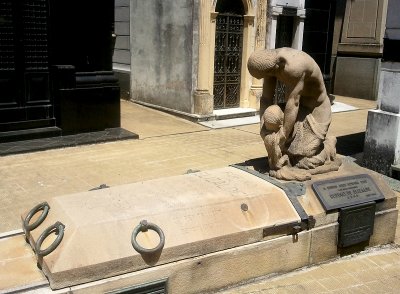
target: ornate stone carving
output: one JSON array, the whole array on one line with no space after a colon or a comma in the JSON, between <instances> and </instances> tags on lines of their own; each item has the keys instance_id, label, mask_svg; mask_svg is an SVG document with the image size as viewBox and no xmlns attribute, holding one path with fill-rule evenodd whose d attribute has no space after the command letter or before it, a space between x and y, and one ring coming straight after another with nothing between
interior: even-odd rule
<instances>
[{"instance_id":1,"label":"ornate stone carving","mask_svg":"<svg viewBox=\"0 0 400 294\"><path fill-rule=\"evenodd\" d=\"M322 73L314 60L304 52L290 48L278 48L280 49L261 50L255 51L248 60L248 68L251 75L258 79L264 78L263 92L260 102L260 114L261 118L260 133L268 153L268 161L270 169L270 175L282 180L297 180L301 181L310 179L312 174L324 173L329 171L338 170L341 163L336 157L336 137L327 136L328 129L331 121L331 105L325 89ZM273 97L277 80L286 84L285 99L286 105L283 111L278 105L273 105Z\"/></svg>"}]
</instances>

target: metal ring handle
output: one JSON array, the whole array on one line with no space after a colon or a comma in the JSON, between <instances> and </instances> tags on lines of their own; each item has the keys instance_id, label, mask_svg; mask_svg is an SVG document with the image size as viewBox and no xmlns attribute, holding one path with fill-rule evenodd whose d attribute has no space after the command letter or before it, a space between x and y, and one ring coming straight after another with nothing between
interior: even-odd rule
<instances>
[{"instance_id":1,"label":"metal ring handle","mask_svg":"<svg viewBox=\"0 0 400 294\"><path fill-rule=\"evenodd\" d=\"M138 253L143 254L147 254L154 253L160 250L164 247L165 241L165 237L163 232L160 227L152 223L145 221L147 220L142 220L138 226L136 226L132 233L131 242L133 247ZM149 230L149 229L155 231L158 235L160 239L159 243L156 247L149 249L144 248L137 243L136 238L139 232L145 232Z\"/></svg>"},{"instance_id":2,"label":"metal ring handle","mask_svg":"<svg viewBox=\"0 0 400 294\"><path fill-rule=\"evenodd\" d=\"M26 234L35 229L44 221L48 214L50 207L48 203L44 202L39 204L32 208L28 214L26 216L23 222L23 228ZM30 221L33 216L40 210L42 210L42 214L40 216L33 224L29 224Z\"/></svg>"},{"instance_id":3,"label":"metal ring handle","mask_svg":"<svg viewBox=\"0 0 400 294\"><path fill-rule=\"evenodd\" d=\"M56 249L58 245L59 245L63 238L64 234L65 225L58 221L56 223L50 226L44 231L42 233L39 237L35 246L35 250L37 255L40 257L46 256ZM58 235L57 237L51 245L47 248L42 250L40 249L43 242L49 235L54 232L57 236Z\"/></svg>"}]
</instances>

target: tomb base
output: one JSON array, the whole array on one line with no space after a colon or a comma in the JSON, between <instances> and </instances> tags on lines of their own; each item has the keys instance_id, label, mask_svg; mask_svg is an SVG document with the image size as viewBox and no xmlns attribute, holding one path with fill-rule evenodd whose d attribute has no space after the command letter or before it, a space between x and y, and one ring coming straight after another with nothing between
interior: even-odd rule
<instances>
[{"instance_id":1,"label":"tomb base","mask_svg":"<svg viewBox=\"0 0 400 294\"><path fill-rule=\"evenodd\" d=\"M41 206L30 222L24 225L30 245L35 248L36 260L41 270L47 278L51 289L58 289L62 292L87 293L99 292L122 293L127 291L156 290L166 290L170 293L194 293L212 291L270 274L284 273L301 267L323 262L336 257L346 251L360 250L365 247L391 243L394 239L397 219L396 196L380 175L353 164L345 163L339 171L317 176L305 183L277 181L257 172L241 167L231 167L154 180L58 197ZM384 199L368 201L368 194L353 195L359 203L349 202L345 199L339 200L338 208L326 208L317 188L331 187L332 191L323 197L340 196L343 191L359 192L368 190L363 181L356 180L359 175L367 175ZM363 207L354 209L356 216L367 205L372 205L372 223L361 223L350 226L350 243L342 245L343 225L344 212L358 205ZM29 230L29 226L35 224L38 215L48 210L47 216L36 228ZM327 187L325 181L334 181ZM21 218L26 220L27 212ZM368 239L358 239L364 235Z\"/></svg>"}]
</instances>

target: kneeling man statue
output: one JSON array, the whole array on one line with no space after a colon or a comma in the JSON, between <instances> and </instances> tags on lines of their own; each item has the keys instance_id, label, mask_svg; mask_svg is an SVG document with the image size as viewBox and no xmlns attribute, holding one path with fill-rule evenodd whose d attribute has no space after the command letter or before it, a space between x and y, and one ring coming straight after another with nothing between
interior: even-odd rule
<instances>
[{"instance_id":1,"label":"kneeling man statue","mask_svg":"<svg viewBox=\"0 0 400 294\"><path fill-rule=\"evenodd\" d=\"M260 101L260 110L261 128L260 133L268 153L268 161L270 169L270 175L279 179L304 181L310 179L311 175L333 171L339 169L341 162L336 156L336 137L327 136L328 129L331 122L331 104L324 85L323 77L318 65L309 55L304 52L290 48L280 48L276 49L255 51L248 60L248 69L251 75L258 79L264 79L263 91ZM286 105L283 112L279 106L273 104L273 100L277 79L285 84L285 99Z\"/></svg>"}]
</instances>

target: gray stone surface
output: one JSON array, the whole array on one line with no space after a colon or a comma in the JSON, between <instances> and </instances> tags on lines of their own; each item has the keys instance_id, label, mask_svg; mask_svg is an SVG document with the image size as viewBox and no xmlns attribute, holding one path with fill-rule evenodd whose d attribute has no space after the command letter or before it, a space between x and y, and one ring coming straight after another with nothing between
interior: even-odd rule
<instances>
[{"instance_id":1,"label":"gray stone surface","mask_svg":"<svg viewBox=\"0 0 400 294\"><path fill-rule=\"evenodd\" d=\"M391 175L391 165L395 164L399 161L400 153L400 139L397 135L399 131L400 119L400 115L382 111L380 110L371 110L368 114L367 128L365 138L363 162L363 166L386 175Z\"/></svg>"},{"instance_id":2,"label":"gray stone surface","mask_svg":"<svg viewBox=\"0 0 400 294\"><path fill-rule=\"evenodd\" d=\"M379 108L384 111L395 113L399 113L400 111L400 63L394 62L383 62L381 68L378 96L379 98Z\"/></svg>"},{"instance_id":3,"label":"gray stone surface","mask_svg":"<svg viewBox=\"0 0 400 294\"><path fill-rule=\"evenodd\" d=\"M398 165L400 162L400 138L399 134L400 120L400 93L400 63L392 62L382 62L379 82L378 101L378 110L369 112L365 142L363 164L369 168L380 172L386 175L392 175L392 165Z\"/></svg>"},{"instance_id":4,"label":"gray stone surface","mask_svg":"<svg viewBox=\"0 0 400 294\"><path fill-rule=\"evenodd\" d=\"M131 26L132 80L131 87L133 99L189 113L192 111L192 90L193 62L192 57L194 35L193 31L194 13L194 2L189 0L177 1L168 0L160 1L146 1L132 0L131 5Z\"/></svg>"},{"instance_id":5,"label":"gray stone surface","mask_svg":"<svg viewBox=\"0 0 400 294\"><path fill-rule=\"evenodd\" d=\"M392 0L388 2L388 6L387 19L386 26L385 37L394 40L400 40L400 20L398 16L398 14L400 10L400 1L399 1Z\"/></svg>"},{"instance_id":6,"label":"gray stone surface","mask_svg":"<svg viewBox=\"0 0 400 294\"><path fill-rule=\"evenodd\" d=\"M121 98L126 99L130 99L130 61L131 57L130 48L130 30L129 26L130 18L130 0L115 0L115 32L116 36L113 55L113 68L117 77L118 78L121 90Z\"/></svg>"},{"instance_id":7,"label":"gray stone surface","mask_svg":"<svg viewBox=\"0 0 400 294\"><path fill-rule=\"evenodd\" d=\"M372 100L376 100L377 94L378 73L380 60L375 58L345 57L337 57L336 69L333 94L347 96Z\"/></svg>"}]
</instances>

